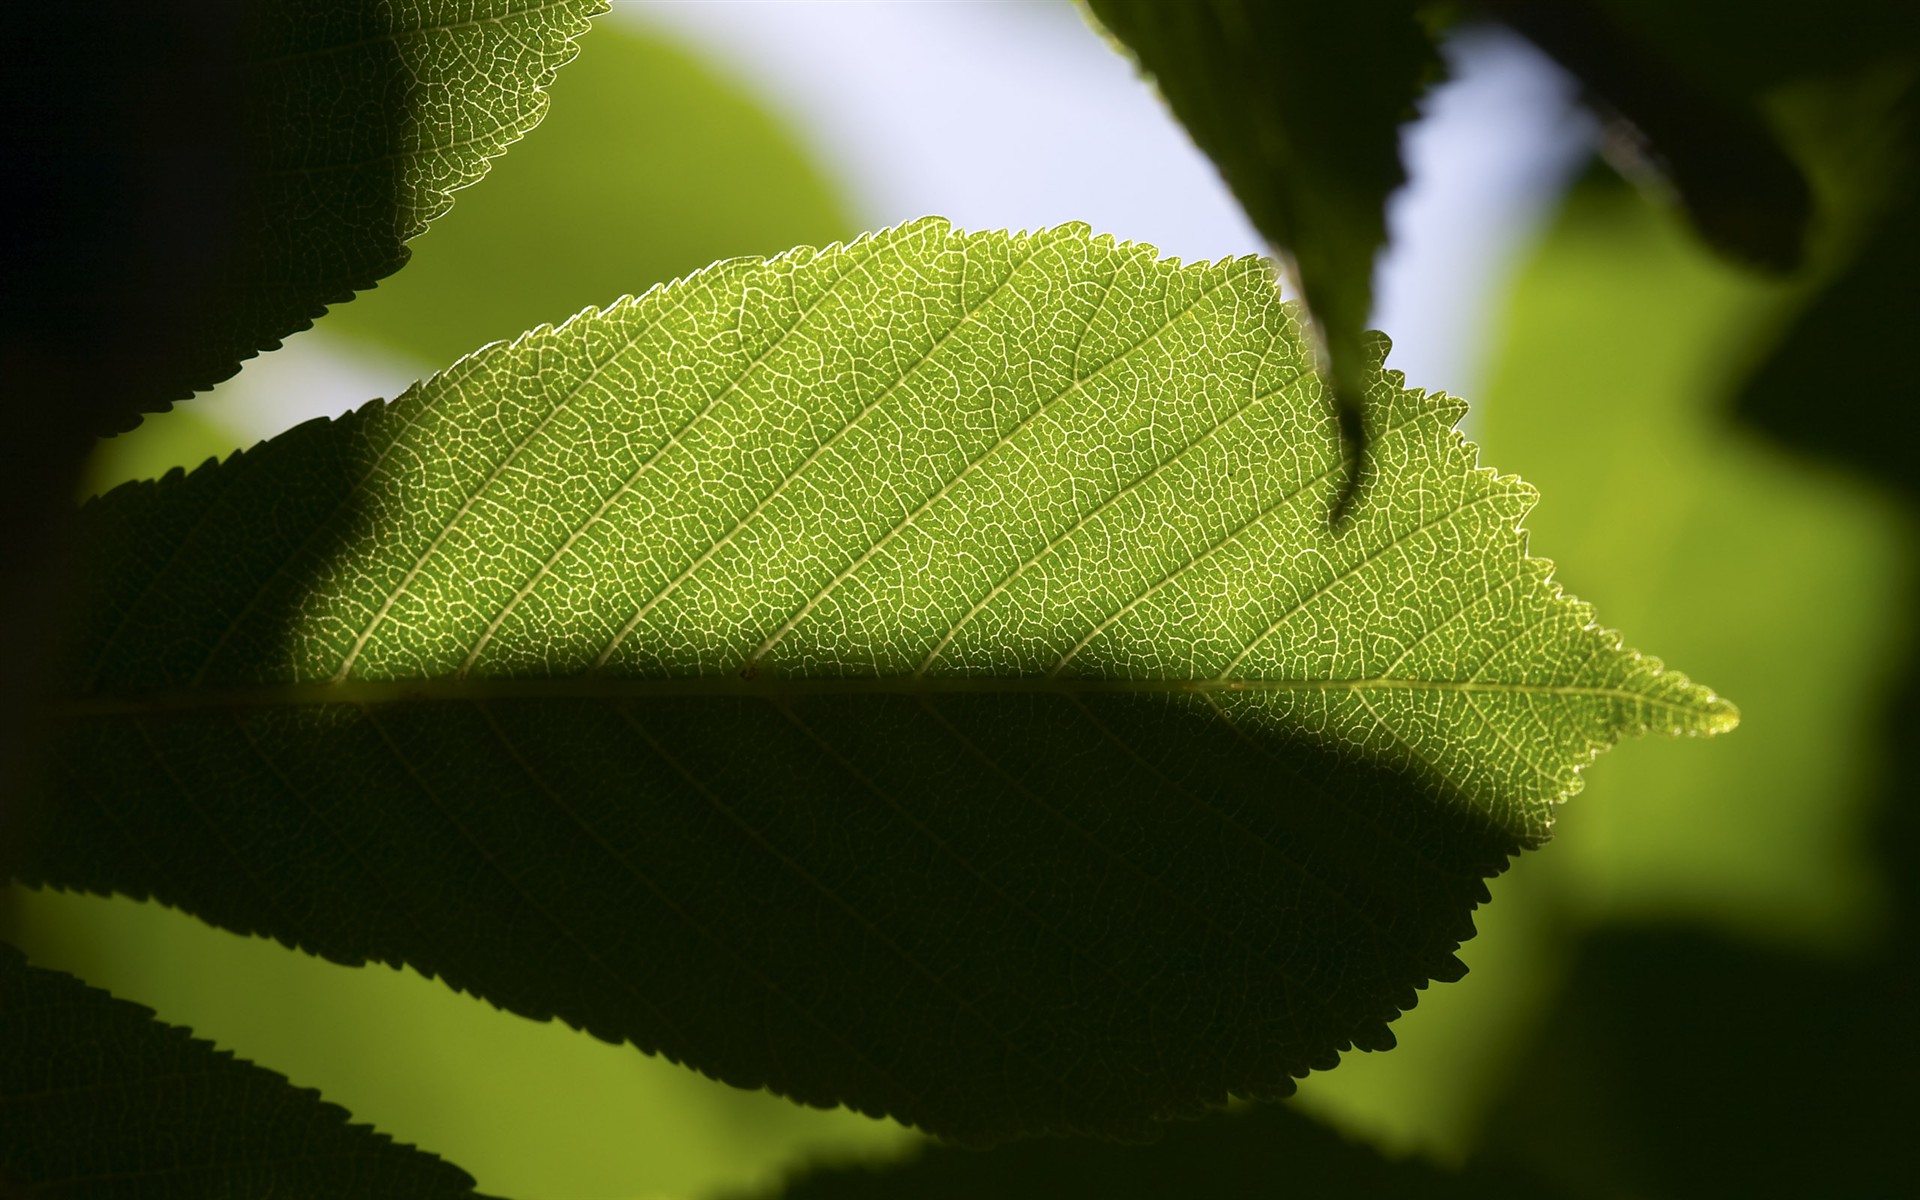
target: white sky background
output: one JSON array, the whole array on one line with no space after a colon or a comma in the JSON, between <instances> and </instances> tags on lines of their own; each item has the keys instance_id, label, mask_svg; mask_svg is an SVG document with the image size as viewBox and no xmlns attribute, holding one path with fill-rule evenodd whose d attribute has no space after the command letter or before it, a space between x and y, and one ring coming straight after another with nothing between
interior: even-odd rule
<instances>
[{"instance_id":1,"label":"white sky background","mask_svg":"<svg viewBox=\"0 0 1920 1200\"><path fill-rule=\"evenodd\" d=\"M1065 0L614 0L612 19L665 31L694 47L784 115L846 191L856 219L870 229L936 213L967 229L1034 228L1075 220L1190 261L1262 252L1262 242L1218 177L1152 92ZM1592 123L1572 102L1573 87L1554 66L1513 35L1475 30L1447 48L1456 79L1433 94L1402 144L1412 179L1390 206L1391 247L1378 266L1374 322L1395 340L1389 365L1404 371L1412 385L1473 397L1501 286L1514 259L1591 143ZM373 357L326 335L325 325L250 363L238 378L200 402L202 412L249 436L267 436L313 415L336 414L374 396L394 397L425 368L405 359Z\"/></svg>"}]
</instances>

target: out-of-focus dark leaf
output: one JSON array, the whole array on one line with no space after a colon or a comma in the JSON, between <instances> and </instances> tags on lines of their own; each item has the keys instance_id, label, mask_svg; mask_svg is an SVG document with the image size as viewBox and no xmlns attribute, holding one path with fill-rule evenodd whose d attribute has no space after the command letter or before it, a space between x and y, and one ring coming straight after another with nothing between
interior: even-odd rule
<instances>
[{"instance_id":1,"label":"out-of-focus dark leaf","mask_svg":"<svg viewBox=\"0 0 1920 1200\"><path fill-rule=\"evenodd\" d=\"M1911 80L1883 121L1882 151L1874 156L1880 178L1864 181L1891 194L1876 222L1844 268L1806 305L1749 375L1736 405L1741 418L1799 451L1842 462L1902 491L1910 500L1920 496L1920 467L1916 466L1912 440L1887 434L1911 425L1920 397L1920 377L1900 357L1914 336L1914 290L1920 278L1920 155L1912 150L1920 130L1920 81Z\"/></svg>"},{"instance_id":2,"label":"out-of-focus dark leaf","mask_svg":"<svg viewBox=\"0 0 1920 1200\"><path fill-rule=\"evenodd\" d=\"M1832 964L1739 945L1721 936L1687 930L1647 928L1600 934L1588 945L1539 1044L1526 1053L1518 1080L1487 1122L1484 1146L1490 1156L1516 1162L1584 1197L1892 1197L1912 1190L1914 1038L1901 1027L1912 1003L1910 967Z\"/></svg>"},{"instance_id":3,"label":"out-of-focus dark leaf","mask_svg":"<svg viewBox=\"0 0 1920 1200\"><path fill-rule=\"evenodd\" d=\"M1654 46L1670 61L1685 64L1689 73L1724 96L1754 97L1773 88L1812 76L1830 77L1855 73L1874 61L1911 53L1920 42L1920 3L1915 0L1825 0L1815 5L1802 0L1745 0L1736 11L1720 5L1659 0L1593 0L1613 20Z\"/></svg>"},{"instance_id":4,"label":"out-of-focus dark leaf","mask_svg":"<svg viewBox=\"0 0 1920 1200\"><path fill-rule=\"evenodd\" d=\"M1692 64L1672 57L1633 27L1617 20L1594 0L1484 0L1486 10L1522 33L1573 73L1603 107L1613 110L1628 126L1612 144L1660 173L1670 183L1698 233L1719 252L1738 261L1777 272L1792 271L1802 263L1814 199L1804 174L1743 97L1723 95L1701 81ZM1752 20L1744 13L1734 23Z\"/></svg>"},{"instance_id":5,"label":"out-of-focus dark leaf","mask_svg":"<svg viewBox=\"0 0 1920 1200\"><path fill-rule=\"evenodd\" d=\"M981 1152L934 1144L905 1163L819 1167L792 1180L781 1200L1053 1200L1058 1197L1089 1196L1107 1200L1161 1200L1170 1196L1207 1200L1262 1196L1366 1197L1380 1200L1499 1200L1504 1197L1549 1195L1544 1188L1515 1174L1476 1167L1448 1173L1420 1159L1391 1159L1286 1106L1270 1104L1169 1125L1158 1142L1128 1145L1081 1139L1032 1139Z\"/></svg>"},{"instance_id":6,"label":"out-of-focus dark leaf","mask_svg":"<svg viewBox=\"0 0 1920 1200\"><path fill-rule=\"evenodd\" d=\"M1415 101L1440 70L1439 58L1412 0L1364 0L1332 4L1311 0L1087 0L1087 5L1153 81L1199 147L1211 157L1261 233L1289 258L1321 338L1347 445L1363 449L1359 409L1367 361L1362 338L1370 305L1373 256L1386 239L1385 200L1406 179L1398 149L1398 128L1415 115ZM1356 466L1338 507L1348 509L1364 466Z\"/></svg>"},{"instance_id":7,"label":"out-of-focus dark leaf","mask_svg":"<svg viewBox=\"0 0 1920 1200\"><path fill-rule=\"evenodd\" d=\"M56 1196L66 1200L167 1200L218 1196L439 1198L473 1196L474 1181L461 1170L427 1153L393 1142L308 1090L154 1019L151 1011L88 987L72 976L31 966L18 950L0 944L0 1196Z\"/></svg>"},{"instance_id":8,"label":"out-of-focus dark leaf","mask_svg":"<svg viewBox=\"0 0 1920 1200\"><path fill-rule=\"evenodd\" d=\"M1920 406L1920 375L1901 358L1914 337L1913 294L1920 277L1920 204L1909 202L1882 225L1846 270L1810 303L1752 374L1739 400L1738 415L1795 449L1848 464L1902 490L1911 498L1920 498L1920 471L1912 439L1889 435L1889 431L1910 427Z\"/></svg>"}]
</instances>

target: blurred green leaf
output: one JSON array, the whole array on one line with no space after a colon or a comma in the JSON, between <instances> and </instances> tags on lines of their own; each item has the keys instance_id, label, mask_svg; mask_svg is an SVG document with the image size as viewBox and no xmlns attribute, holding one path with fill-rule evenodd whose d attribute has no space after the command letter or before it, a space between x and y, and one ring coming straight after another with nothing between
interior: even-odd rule
<instances>
[{"instance_id":1,"label":"blurred green leaf","mask_svg":"<svg viewBox=\"0 0 1920 1200\"><path fill-rule=\"evenodd\" d=\"M1642 927L1600 932L1589 942L1508 1092L1486 1120L1485 1153L1524 1165L1580 1196L1689 1200L1695 1197L1893 1197L1912 1191L1912 1082L1919 1063L1914 1039L1888 1021L1912 1003L1912 967L1841 964L1756 947L1697 930Z\"/></svg>"},{"instance_id":2,"label":"blurred green leaf","mask_svg":"<svg viewBox=\"0 0 1920 1200\"><path fill-rule=\"evenodd\" d=\"M1870 929L1882 886L1863 856L1862 807L1884 768L1873 744L1876 716L1905 642L1915 558L1911 527L1893 506L1859 482L1810 470L1727 425L1730 374L1753 330L1773 323L1790 293L1714 263L1670 221L1623 188L1579 192L1520 279L1509 303L1505 340L1475 429L1490 453L1539 480L1547 499L1530 518L1534 545L1554 556L1566 587L1726 685L1742 702L1744 734L1684 756L1660 746L1598 763L1554 853L1571 902L1592 918L1684 914L1755 937L1813 946L1862 938Z\"/></svg>"},{"instance_id":3,"label":"blurred green leaf","mask_svg":"<svg viewBox=\"0 0 1920 1200\"><path fill-rule=\"evenodd\" d=\"M1370 400L1380 484L1337 537L1319 516L1343 461L1296 323L1257 260L1183 268L1073 226L1032 235L960 235L931 219L845 247L720 264L690 281L477 354L395 404L304 427L218 467L116 491L84 511L96 568L63 686L59 802L28 878L158 897L240 930L260 930L344 961L409 961L508 1007L664 1050L734 1082L880 1112L978 1141L1039 1129L1135 1129L1229 1091L1271 1096L1348 1045L1391 1045L1386 1025L1428 978L1449 978L1483 877L1541 838L1581 764L1625 733L1717 733L1735 720L1726 702L1621 646L1526 557L1517 524L1534 493L1485 469L1451 427L1463 409L1376 373Z\"/></svg>"},{"instance_id":4,"label":"blurred green leaf","mask_svg":"<svg viewBox=\"0 0 1920 1200\"><path fill-rule=\"evenodd\" d=\"M1666 0L1596 0L1594 5L1671 60L1682 63L1719 95L1752 99L1783 85L1813 76L1842 77L1856 74L1877 61L1909 55L1920 46L1920 5L1913 0L1831 0L1815 6L1800 0L1746 0L1737 19L1711 5L1676 4Z\"/></svg>"},{"instance_id":5,"label":"blurred green leaf","mask_svg":"<svg viewBox=\"0 0 1920 1200\"><path fill-rule=\"evenodd\" d=\"M396 1143L364 1125L350 1125L348 1113L279 1076L192 1038L188 1030L159 1023L148 1010L86 986L70 976L30 965L18 950L0 943L0 1194L127 1200L232 1196L433 1198L473 1196L473 1179L432 1155Z\"/></svg>"},{"instance_id":6,"label":"blurred green leaf","mask_svg":"<svg viewBox=\"0 0 1920 1200\"><path fill-rule=\"evenodd\" d=\"M1562 1032L1561 992L1586 930L1618 921L1690 921L1748 941L1830 959L1869 946L1881 932L1886 881L1908 878L1876 861L1894 836L1866 822L1876 791L1899 788L1894 752L1882 747L1879 708L1906 649L1916 557L1912 523L1860 481L1811 470L1726 424L1731 371L1795 292L1717 262L1676 219L1616 183L1609 189L1584 184L1521 268L1508 299L1484 402L1474 404L1468 426L1493 460L1522 469L1546 496L1529 518L1531 548L1554 559L1568 588L1740 697L1744 724L1739 736L1683 749L1658 742L1595 762L1579 799L1559 811L1556 842L1495 882L1476 937L1460 954L1472 972L1457 985L1434 991L1395 1025L1401 1047L1304 1081L1296 1104L1386 1145L1456 1161L1474 1151L1492 1105ZM1576 1125L1572 1096L1556 1103L1555 1138L1522 1123L1502 1142L1579 1143L1604 1156L1606 1133ZM1643 1061L1622 1103L1661 1087L1658 1069ZM1609 991L1656 1012L1662 989ZM1764 1002L1733 985L1713 994L1729 1007ZM1899 1008L1883 999L1863 1012Z\"/></svg>"},{"instance_id":7,"label":"blurred green leaf","mask_svg":"<svg viewBox=\"0 0 1920 1200\"><path fill-rule=\"evenodd\" d=\"M1087 1196L1110 1200L1226 1200L1257 1196L1367 1197L1382 1200L1497 1200L1512 1196L1543 1197L1547 1190L1511 1175L1479 1169L1448 1173L1416 1159L1391 1159L1283 1105L1267 1104L1168 1125L1157 1142L1138 1146L1080 1139L1035 1139L980 1152L933 1144L902 1164L825 1166L795 1178L781 1194L783 1200L982 1200L1053 1200L1058 1197Z\"/></svg>"},{"instance_id":8,"label":"blurred green leaf","mask_svg":"<svg viewBox=\"0 0 1920 1200\"><path fill-rule=\"evenodd\" d=\"M1399 126L1415 116L1414 102L1442 67L1413 0L1359 0L1332 4L1311 0L1085 0L1088 8L1149 76L1199 147L1210 156L1260 232L1289 259L1324 344L1346 438L1360 448L1366 428L1357 415L1366 384L1365 323L1370 312L1373 257L1386 240L1386 198L1406 180L1399 153Z\"/></svg>"},{"instance_id":9,"label":"blurred green leaf","mask_svg":"<svg viewBox=\"0 0 1920 1200\"><path fill-rule=\"evenodd\" d=\"M485 187L471 192L417 244L407 270L331 316L326 331L367 338L440 367L478 346L676 278L727 256L776 253L794 245L824 245L856 232L835 190L814 166L798 136L750 93L684 49L625 23L602 21L550 90L553 107L538 132L495 165Z\"/></svg>"}]
</instances>

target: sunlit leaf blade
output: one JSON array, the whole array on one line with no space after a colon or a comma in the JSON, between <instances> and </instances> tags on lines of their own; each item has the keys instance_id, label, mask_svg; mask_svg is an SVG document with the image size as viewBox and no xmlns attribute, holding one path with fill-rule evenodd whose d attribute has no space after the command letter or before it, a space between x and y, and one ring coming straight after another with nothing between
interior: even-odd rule
<instances>
[{"instance_id":1,"label":"sunlit leaf blade","mask_svg":"<svg viewBox=\"0 0 1920 1200\"><path fill-rule=\"evenodd\" d=\"M189 1031L157 1021L149 1010L88 987L70 975L34 967L17 950L0 943L0 1194L138 1200L215 1196L438 1198L474 1196L472 1179L453 1165L350 1121L346 1111L268 1071L191 1037Z\"/></svg>"},{"instance_id":2,"label":"sunlit leaf blade","mask_svg":"<svg viewBox=\"0 0 1920 1200\"><path fill-rule=\"evenodd\" d=\"M1524 551L1525 484L1481 469L1453 426L1463 409L1373 372L1374 486L1337 537L1324 520L1343 466L1325 394L1265 263L1182 266L1083 229L964 236L932 218L843 247L722 263L686 281L479 352L393 404L301 428L223 465L117 490L82 512L94 584L76 599L50 809L27 875L36 882L147 895L344 960L406 961L524 1014L551 1015L813 1103L843 1102L974 1141L1039 1130L1123 1131L1232 1093L1275 1096L1348 1045L1390 1045L1386 1024L1430 977L1450 978L1484 878L1547 833L1552 803L1576 789L1578 766L1624 733L1713 733L1734 723L1731 706L1600 631Z\"/></svg>"},{"instance_id":3,"label":"sunlit leaf blade","mask_svg":"<svg viewBox=\"0 0 1920 1200\"><path fill-rule=\"evenodd\" d=\"M1447 1172L1418 1159L1392 1159L1367 1144L1354 1142L1286 1105L1270 1104L1170 1125L1153 1143L1128 1145L1090 1139L1028 1139L983 1153L935 1144L903 1162L820 1166L797 1176L779 1194L783 1200L1047 1200L1063 1196L1095 1196L1107 1200L1160 1200L1175 1196L1201 1200L1237 1200L1252 1196L1367 1197L1377 1200L1496 1200L1522 1196L1537 1200L1558 1194L1510 1174L1477 1167Z\"/></svg>"},{"instance_id":4,"label":"sunlit leaf blade","mask_svg":"<svg viewBox=\"0 0 1920 1200\"><path fill-rule=\"evenodd\" d=\"M453 204L452 192L484 177L490 160L539 122L548 104L544 89L575 52L575 41L606 0L274 0L238 13L232 42L209 43L206 54L232 53L231 110L239 121L242 155L227 177L208 181L208 213L228 258L204 285L175 299L189 311L172 315L189 332L143 371L147 391L134 399L147 412L231 376L240 363L403 266L406 244Z\"/></svg>"},{"instance_id":5,"label":"sunlit leaf blade","mask_svg":"<svg viewBox=\"0 0 1920 1200\"><path fill-rule=\"evenodd\" d=\"M1388 195L1406 179L1399 153L1399 126L1413 117L1416 97L1440 68L1436 52L1411 0L1371 0L1337 5L1310 0L1086 0L1088 8L1147 73L1199 147L1210 156L1260 232L1290 257L1325 346L1351 441L1364 441L1364 425L1357 424L1367 365L1364 340L1375 252L1386 241L1385 208Z\"/></svg>"}]
</instances>

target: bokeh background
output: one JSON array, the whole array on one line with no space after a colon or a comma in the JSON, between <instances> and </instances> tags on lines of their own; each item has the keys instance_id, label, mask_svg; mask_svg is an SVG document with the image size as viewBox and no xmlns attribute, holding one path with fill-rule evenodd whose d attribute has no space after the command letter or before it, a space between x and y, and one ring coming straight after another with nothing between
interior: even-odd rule
<instances>
[{"instance_id":1,"label":"bokeh background","mask_svg":"<svg viewBox=\"0 0 1920 1200\"><path fill-rule=\"evenodd\" d=\"M1886 1082L1915 1055L1886 972L1904 928L1890 711L1909 659L1916 539L1911 515L1868 479L1803 460L1731 420L1732 390L1804 293L1714 259L1670 209L1594 163L1598 127L1558 68L1511 34L1470 27L1446 46L1455 79L1429 97L1404 146L1413 182L1394 202L1375 315L1411 385L1464 395L1485 462L1540 486L1532 544L1605 621L1740 703L1742 729L1710 743L1632 743L1597 761L1550 843L1493 884L1463 982L1431 989L1397 1027L1401 1047L1304 1080L1296 1105L1389 1152L1454 1166L1487 1155L1516 1161L1581 1195L1762 1194L1793 1179L1767 1167L1768 1146L1824 1137L1832 1160L1857 1166L1880 1130L1911 1133L1912 1104ZM1261 240L1182 129L1068 2L863 3L618 0L556 83L549 117L418 242L409 267L203 397L100 446L88 490L225 454L301 421L391 395L478 346L673 279L719 258L824 243L934 212L966 228L1030 228L1076 220L1188 260L1262 252ZM149 905L15 889L3 910L13 939L40 963L73 971L345 1105L360 1119L461 1163L489 1193L588 1200L737 1195L771 1187L806 1163L906 1155L920 1137L895 1125L724 1087L678 1066L553 1025L521 1020L403 969L346 970Z\"/></svg>"}]
</instances>

